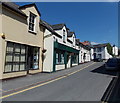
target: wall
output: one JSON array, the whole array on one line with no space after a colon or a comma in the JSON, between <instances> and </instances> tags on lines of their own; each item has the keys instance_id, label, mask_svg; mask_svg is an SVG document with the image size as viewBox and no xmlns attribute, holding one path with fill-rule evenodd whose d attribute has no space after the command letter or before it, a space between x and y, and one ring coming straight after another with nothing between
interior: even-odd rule
<instances>
[{"instance_id":1,"label":"wall","mask_svg":"<svg viewBox=\"0 0 120 103\"><path fill-rule=\"evenodd\" d=\"M113 54L116 56L118 56L118 47L114 46L116 47L113 47Z\"/></svg>"},{"instance_id":2,"label":"wall","mask_svg":"<svg viewBox=\"0 0 120 103\"><path fill-rule=\"evenodd\" d=\"M103 59L108 59L113 57L107 52L107 47L105 47L105 58Z\"/></svg>"},{"instance_id":3,"label":"wall","mask_svg":"<svg viewBox=\"0 0 120 103\"><path fill-rule=\"evenodd\" d=\"M95 59L94 58L94 51L92 47L90 51L91 53L90 52L91 56L91 60Z\"/></svg>"},{"instance_id":4,"label":"wall","mask_svg":"<svg viewBox=\"0 0 120 103\"><path fill-rule=\"evenodd\" d=\"M46 49L47 50L45 54L45 58L43 64L43 71L46 72L52 72L53 70L53 54L54 50L53 52L54 48L54 41L53 36L50 36L51 37L44 38L44 49ZM45 33L46 36L48 32L48 36L50 33L46 28Z\"/></svg>"},{"instance_id":5,"label":"wall","mask_svg":"<svg viewBox=\"0 0 120 103\"><path fill-rule=\"evenodd\" d=\"M2 32L2 6L0 4L0 52L1 50L0 55L0 80L2 77L2 70L3 66L2 59L2 40L1 36Z\"/></svg>"},{"instance_id":6,"label":"wall","mask_svg":"<svg viewBox=\"0 0 120 103\"><path fill-rule=\"evenodd\" d=\"M60 64L62 65L56 65L56 71L60 70L65 69L65 64Z\"/></svg>"}]
</instances>

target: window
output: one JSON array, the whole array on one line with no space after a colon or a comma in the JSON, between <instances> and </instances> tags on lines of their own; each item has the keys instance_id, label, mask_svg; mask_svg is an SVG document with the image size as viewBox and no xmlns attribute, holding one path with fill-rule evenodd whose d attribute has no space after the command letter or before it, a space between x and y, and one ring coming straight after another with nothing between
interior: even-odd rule
<instances>
[{"instance_id":1,"label":"window","mask_svg":"<svg viewBox=\"0 0 120 103\"><path fill-rule=\"evenodd\" d=\"M63 30L63 42L65 42L65 30Z\"/></svg>"},{"instance_id":2,"label":"window","mask_svg":"<svg viewBox=\"0 0 120 103\"><path fill-rule=\"evenodd\" d=\"M6 57L5 68L4 72L9 72L18 71L25 70L26 64L26 50L25 45L17 44L18 43L7 42L7 46L6 50L7 48L6 53Z\"/></svg>"},{"instance_id":3,"label":"window","mask_svg":"<svg viewBox=\"0 0 120 103\"><path fill-rule=\"evenodd\" d=\"M34 14L30 12L29 21L29 31L35 32L35 23L36 15L34 15Z\"/></svg>"},{"instance_id":4,"label":"window","mask_svg":"<svg viewBox=\"0 0 120 103\"><path fill-rule=\"evenodd\" d=\"M57 52L56 55L56 64L64 64L64 54L61 52Z\"/></svg>"},{"instance_id":5,"label":"window","mask_svg":"<svg viewBox=\"0 0 120 103\"><path fill-rule=\"evenodd\" d=\"M72 62L73 63L78 63L78 55L76 53L73 57Z\"/></svg>"},{"instance_id":6,"label":"window","mask_svg":"<svg viewBox=\"0 0 120 103\"><path fill-rule=\"evenodd\" d=\"M94 48L94 52L96 52L96 48Z\"/></svg>"}]
</instances>

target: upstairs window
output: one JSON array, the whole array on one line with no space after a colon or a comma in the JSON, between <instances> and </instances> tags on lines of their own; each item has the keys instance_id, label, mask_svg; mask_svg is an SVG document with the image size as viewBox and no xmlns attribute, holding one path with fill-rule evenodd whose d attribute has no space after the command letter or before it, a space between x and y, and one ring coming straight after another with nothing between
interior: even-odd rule
<instances>
[{"instance_id":1,"label":"upstairs window","mask_svg":"<svg viewBox=\"0 0 120 103\"><path fill-rule=\"evenodd\" d=\"M65 42L65 30L63 30L63 42Z\"/></svg>"},{"instance_id":2,"label":"upstairs window","mask_svg":"<svg viewBox=\"0 0 120 103\"><path fill-rule=\"evenodd\" d=\"M35 23L36 15L34 15L34 14L30 12L29 21L29 31L35 32Z\"/></svg>"}]
</instances>

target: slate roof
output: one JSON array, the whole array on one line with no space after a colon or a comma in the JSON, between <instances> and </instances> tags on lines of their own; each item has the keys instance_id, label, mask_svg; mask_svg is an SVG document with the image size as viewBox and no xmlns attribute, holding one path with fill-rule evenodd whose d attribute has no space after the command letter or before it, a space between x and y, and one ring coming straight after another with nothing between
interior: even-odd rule
<instances>
[{"instance_id":1,"label":"slate roof","mask_svg":"<svg viewBox=\"0 0 120 103\"><path fill-rule=\"evenodd\" d=\"M80 39L76 39L76 45L79 45Z\"/></svg>"},{"instance_id":2,"label":"slate roof","mask_svg":"<svg viewBox=\"0 0 120 103\"><path fill-rule=\"evenodd\" d=\"M5 6L10 9L26 17L27 17L25 13L20 10L18 5L13 2L2 2L2 5Z\"/></svg>"},{"instance_id":3,"label":"slate roof","mask_svg":"<svg viewBox=\"0 0 120 103\"><path fill-rule=\"evenodd\" d=\"M49 31L54 32L54 31L50 24L49 24L45 21L44 20L40 20L40 24L48 29Z\"/></svg>"},{"instance_id":4,"label":"slate roof","mask_svg":"<svg viewBox=\"0 0 120 103\"><path fill-rule=\"evenodd\" d=\"M75 32L68 32L67 38L68 37L72 37L74 33L75 35ZM76 35L75 36L76 38Z\"/></svg>"},{"instance_id":5,"label":"slate roof","mask_svg":"<svg viewBox=\"0 0 120 103\"><path fill-rule=\"evenodd\" d=\"M55 32L50 24L43 20L40 20L40 25L44 26L44 27L54 34L61 37L58 33Z\"/></svg>"},{"instance_id":6,"label":"slate roof","mask_svg":"<svg viewBox=\"0 0 120 103\"><path fill-rule=\"evenodd\" d=\"M64 23L60 24L51 25L54 30L58 30L62 29L65 25Z\"/></svg>"},{"instance_id":7,"label":"slate roof","mask_svg":"<svg viewBox=\"0 0 120 103\"><path fill-rule=\"evenodd\" d=\"M105 44L101 44L93 45L94 48L102 47L106 47L108 43L103 43Z\"/></svg>"},{"instance_id":8,"label":"slate roof","mask_svg":"<svg viewBox=\"0 0 120 103\"><path fill-rule=\"evenodd\" d=\"M19 9L24 9L25 8L34 6L36 9L39 15L41 16L41 14L38 9L35 3L30 4L24 5L19 7Z\"/></svg>"}]
</instances>

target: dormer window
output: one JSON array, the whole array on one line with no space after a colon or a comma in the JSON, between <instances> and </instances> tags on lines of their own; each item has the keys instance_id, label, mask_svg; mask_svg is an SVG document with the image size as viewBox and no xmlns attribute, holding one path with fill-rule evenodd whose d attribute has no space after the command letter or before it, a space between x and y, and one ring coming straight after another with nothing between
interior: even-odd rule
<instances>
[{"instance_id":1,"label":"dormer window","mask_svg":"<svg viewBox=\"0 0 120 103\"><path fill-rule=\"evenodd\" d=\"M35 23L36 15L30 12L29 21L29 31L34 32L35 32Z\"/></svg>"},{"instance_id":2,"label":"dormer window","mask_svg":"<svg viewBox=\"0 0 120 103\"><path fill-rule=\"evenodd\" d=\"M63 42L65 42L65 30L63 30Z\"/></svg>"}]
</instances>

